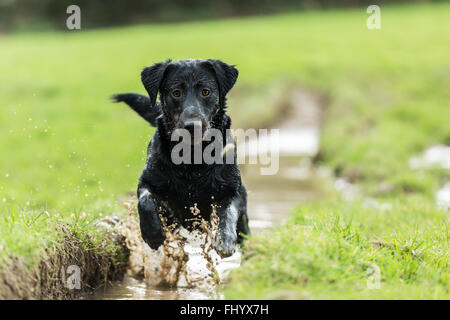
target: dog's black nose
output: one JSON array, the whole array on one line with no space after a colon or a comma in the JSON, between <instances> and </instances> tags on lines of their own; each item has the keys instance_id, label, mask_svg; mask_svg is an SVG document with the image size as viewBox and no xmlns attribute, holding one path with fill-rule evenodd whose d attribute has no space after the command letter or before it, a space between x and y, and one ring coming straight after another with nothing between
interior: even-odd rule
<instances>
[{"instance_id":1,"label":"dog's black nose","mask_svg":"<svg viewBox=\"0 0 450 320\"><path fill-rule=\"evenodd\" d=\"M194 132L198 132L201 133L202 131L202 121L198 119L186 119L188 120L184 121L184 128L190 132L192 135Z\"/></svg>"}]
</instances>

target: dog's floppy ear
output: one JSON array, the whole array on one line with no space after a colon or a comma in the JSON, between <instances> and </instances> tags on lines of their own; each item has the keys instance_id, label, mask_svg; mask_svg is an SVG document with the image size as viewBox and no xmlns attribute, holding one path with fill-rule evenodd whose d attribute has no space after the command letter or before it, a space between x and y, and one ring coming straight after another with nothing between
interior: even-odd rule
<instances>
[{"instance_id":1,"label":"dog's floppy ear","mask_svg":"<svg viewBox=\"0 0 450 320\"><path fill-rule=\"evenodd\" d=\"M159 89L164 76L165 71L167 67L171 62L170 59L163 62L156 63L149 67L144 68L144 69L141 73L141 80L143 84L149 95L150 101L151 102L150 106L152 107L155 105Z\"/></svg>"},{"instance_id":2,"label":"dog's floppy ear","mask_svg":"<svg viewBox=\"0 0 450 320\"><path fill-rule=\"evenodd\" d=\"M234 85L237 79L238 75L238 70L233 66L227 64L219 60L209 59L208 61L211 65L216 75L219 87L220 93L223 99L229 91Z\"/></svg>"}]
</instances>

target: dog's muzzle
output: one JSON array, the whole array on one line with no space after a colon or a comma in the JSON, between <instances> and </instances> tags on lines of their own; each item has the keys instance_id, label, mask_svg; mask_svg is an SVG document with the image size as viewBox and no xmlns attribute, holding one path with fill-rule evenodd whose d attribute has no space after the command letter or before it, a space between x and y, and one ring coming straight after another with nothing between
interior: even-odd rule
<instances>
[{"instance_id":1,"label":"dog's muzzle","mask_svg":"<svg viewBox=\"0 0 450 320\"><path fill-rule=\"evenodd\" d=\"M202 142L204 134L206 130L206 123L200 119L198 118L190 118L183 121L181 126L180 127L188 131L191 136L191 140L192 144L197 144Z\"/></svg>"},{"instance_id":2,"label":"dog's muzzle","mask_svg":"<svg viewBox=\"0 0 450 320\"><path fill-rule=\"evenodd\" d=\"M201 120L199 119L187 119L187 120L183 122L183 128L189 131L189 133L193 134L197 132L201 132L199 133L203 134L203 125Z\"/></svg>"}]
</instances>

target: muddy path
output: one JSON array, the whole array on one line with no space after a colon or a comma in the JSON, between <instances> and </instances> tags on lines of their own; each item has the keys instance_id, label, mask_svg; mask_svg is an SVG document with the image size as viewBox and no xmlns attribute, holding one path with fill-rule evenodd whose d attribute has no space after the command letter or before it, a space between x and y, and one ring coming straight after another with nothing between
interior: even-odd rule
<instances>
[{"instance_id":1,"label":"muddy path","mask_svg":"<svg viewBox=\"0 0 450 320\"><path fill-rule=\"evenodd\" d=\"M267 228L275 226L285 221L293 207L305 201L316 199L320 197L320 188L318 175L312 165L311 159L317 154L319 147L319 140L322 111L321 100L315 95L305 90L296 90L292 94L289 112L283 120L273 125L273 129L279 129L279 140L267 139L251 140L246 146L245 150L238 147L238 152L245 152L249 154L253 152L265 152L277 148L279 152L278 172L274 175L261 175L261 164L245 164L240 166L244 183L248 190L248 212L252 233L262 232ZM86 299L222 299L221 286L210 282L206 282L190 285L185 283L177 286L161 286L148 281L148 278L155 275L155 270L147 271L147 277L136 277L142 270L130 270L122 281L113 283L98 289ZM198 242L194 239L183 246L189 257L186 269L194 274L199 279L208 278L208 268L205 268L205 260ZM223 280L228 272L233 269L239 267L241 260L241 252L237 251L232 257L224 259L217 259L216 269L219 277ZM139 232L137 223L131 229L127 237L132 246L139 247L135 256L134 268L139 269L142 264L151 264L147 254L147 260L141 257L141 253L147 249L140 247L139 240L133 239ZM151 259L156 259L154 254Z\"/></svg>"}]
</instances>

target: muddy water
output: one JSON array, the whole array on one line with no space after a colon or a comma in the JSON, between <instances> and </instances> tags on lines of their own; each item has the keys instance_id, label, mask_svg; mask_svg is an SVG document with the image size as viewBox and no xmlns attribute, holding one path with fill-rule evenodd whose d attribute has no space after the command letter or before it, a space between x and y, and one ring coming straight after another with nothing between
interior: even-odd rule
<instances>
[{"instance_id":1,"label":"muddy water","mask_svg":"<svg viewBox=\"0 0 450 320\"><path fill-rule=\"evenodd\" d=\"M250 146L246 153L252 153L256 144L259 151L265 152L274 148L279 149L279 169L276 175L261 175L261 165L240 165L244 183L248 190L248 210L250 225L252 233L263 232L264 229L278 225L284 221L294 206L318 197L316 174L312 168L310 158L318 151L319 131L319 111L318 102L313 96L306 93L297 92L293 94L292 113L288 119L279 124L279 138L276 142L272 139L262 139L249 142ZM220 285L199 282L198 285L179 285L175 287L156 286L144 280L126 276L122 281L110 284L95 291L88 299L219 299L223 298ZM187 269L191 277L206 278L208 272L198 244L193 240L187 243L184 248L189 256ZM217 262L215 267L222 281L230 270L239 267L241 260L241 252L237 251L232 257L224 259L213 257Z\"/></svg>"},{"instance_id":2,"label":"muddy water","mask_svg":"<svg viewBox=\"0 0 450 320\"><path fill-rule=\"evenodd\" d=\"M418 156L412 157L409 162L409 167L414 170L420 170L432 168L437 168L445 170L450 172L450 146L442 145L435 145L428 148L424 151L422 155ZM450 183L448 180L436 193L436 201L439 206L446 209L450 210Z\"/></svg>"}]
</instances>

